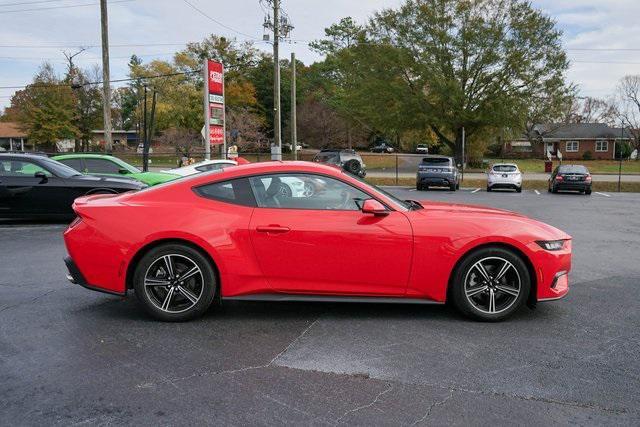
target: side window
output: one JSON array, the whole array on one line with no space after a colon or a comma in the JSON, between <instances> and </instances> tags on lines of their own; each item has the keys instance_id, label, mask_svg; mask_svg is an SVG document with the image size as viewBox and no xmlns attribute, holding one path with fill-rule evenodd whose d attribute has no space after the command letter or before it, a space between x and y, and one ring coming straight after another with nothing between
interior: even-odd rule
<instances>
[{"instance_id":1,"label":"side window","mask_svg":"<svg viewBox=\"0 0 640 427\"><path fill-rule=\"evenodd\" d=\"M108 160L100 159L89 158L85 160L86 169L88 173L113 174L118 174L120 167L115 163Z\"/></svg>"},{"instance_id":2,"label":"side window","mask_svg":"<svg viewBox=\"0 0 640 427\"><path fill-rule=\"evenodd\" d=\"M319 210L350 210L355 211L360 210L362 201L371 198L367 194L341 181L324 176L308 174L279 174L275 175L266 175L249 178L256 200L258 207L273 208Z\"/></svg>"},{"instance_id":3,"label":"side window","mask_svg":"<svg viewBox=\"0 0 640 427\"><path fill-rule=\"evenodd\" d=\"M204 185L196 188L195 192L202 197L214 200L235 204L246 206L255 206L255 201L247 180L244 178L219 182Z\"/></svg>"},{"instance_id":4,"label":"side window","mask_svg":"<svg viewBox=\"0 0 640 427\"><path fill-rule=\"evenodd\" d=\"M62 163L74 169L79 172L83 172L83 170L82 159L78 158L70 158L72 159L68 159L58 160Z\"/></svg>"},{"instance_id":5,"label":"side window","mask_svg":"<svg viewBox=\"0 0 640 427\"><path fill-rule=\"evenodd\" d=\"M195 169L200 172L203 172L215 170L219 170L229 165L225 164L215 163L217 164L209 164L196 167Z\"/></svg>"},{"instance_id":6,"label":"side window","mask_svg":"<svg viewBox=\"0 0 640 427\"><path fill-rule=\"evenodd\" d=\"M52 173L38 165L34 163L26 161L18 160L6 160L1 162L0 163L0 176L27 177L34 177L34 174L38 172L43 172L46 176L51 177Z\"/></svg>"}]
</instances>

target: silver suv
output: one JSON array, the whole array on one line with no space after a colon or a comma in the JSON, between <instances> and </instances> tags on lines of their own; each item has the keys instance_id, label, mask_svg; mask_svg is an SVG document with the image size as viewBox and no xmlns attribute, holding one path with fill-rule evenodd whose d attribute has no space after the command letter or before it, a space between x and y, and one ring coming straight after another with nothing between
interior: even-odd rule
<instances>
[{"instance_id":1,"label":"silver suv","mask_svg":"<svg viewBox=\"0 0 640 427\"><path fill-rule=\"evenodd\" d=\"M437 156L429 156L423 158L418 167L416 178L416 187L418 191L424 190L428 190L430 186L447 187L452 191L459 189L460 181L460 174L455 164L455 160L451 157Z\"/></svg>"}]
</instances>

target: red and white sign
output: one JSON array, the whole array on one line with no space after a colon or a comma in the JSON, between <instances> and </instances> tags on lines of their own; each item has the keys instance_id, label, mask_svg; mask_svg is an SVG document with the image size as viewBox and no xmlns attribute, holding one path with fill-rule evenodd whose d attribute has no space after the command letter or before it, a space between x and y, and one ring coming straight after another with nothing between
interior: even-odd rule
<instances>
[{"instance_id":1,"label":"red and white sign","mask_svg":"<svg viewBox=\"0 0 640 427\"><path fill-rule=\"evenodd\" d=\"M205 60L204 72L207 83L204 87L205 121L205 127L209 127L209 141L211 145L225 144L225 125L224 102L224 68L223 63L209 60Z\"/></svg>"}]
</instances>

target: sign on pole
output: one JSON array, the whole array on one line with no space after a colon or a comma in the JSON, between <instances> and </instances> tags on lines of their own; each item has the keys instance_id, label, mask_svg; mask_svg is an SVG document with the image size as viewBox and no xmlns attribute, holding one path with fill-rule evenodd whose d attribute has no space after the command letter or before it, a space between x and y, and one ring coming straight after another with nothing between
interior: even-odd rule
<instances>
[{"instance_id":1,"label":"sign on pole","mask_svg":"<svg viewBox=\"0 0 640 427\"><path fill-rule=\"evenodd\" d=\"M210 60L205 60L204 69L204 102L205 128L208 128L208 143L205 143L205 158L210 159L211 146L217 146L222 145L225 158L226 156L225 117L224 86L224 67L222 63Z\"/></svg>"}]
</instances>

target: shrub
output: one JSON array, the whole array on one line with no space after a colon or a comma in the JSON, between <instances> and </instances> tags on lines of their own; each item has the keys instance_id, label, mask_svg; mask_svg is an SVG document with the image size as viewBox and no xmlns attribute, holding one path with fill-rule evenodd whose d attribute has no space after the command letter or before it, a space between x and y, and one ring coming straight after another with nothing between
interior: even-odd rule
<instances>
[{"instance_id":1,"label":"shrub","mask_svg":"<svg viewBox=\"0 0 640 427\"><path fill-rule=\"evenodd\" d=\"M590 151L585 151L582 157L584 161L585 160L592 160L593 158L593 153Z\"/></svg>"}]
</instances>

